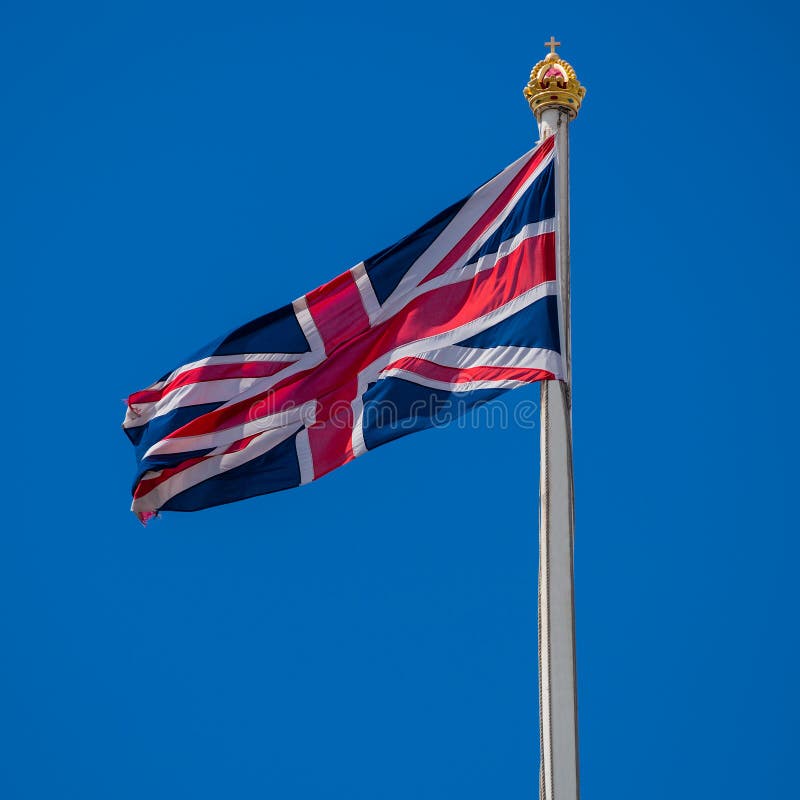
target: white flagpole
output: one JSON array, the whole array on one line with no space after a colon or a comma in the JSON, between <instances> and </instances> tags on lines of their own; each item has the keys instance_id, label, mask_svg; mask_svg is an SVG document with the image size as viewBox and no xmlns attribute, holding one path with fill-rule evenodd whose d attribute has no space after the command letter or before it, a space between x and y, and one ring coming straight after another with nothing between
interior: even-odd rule
<instances>
[{"instance_id":1,"label":"white flagpole","mask_svg":"<svg viewBox=\"0 0 800 800\"><path fill-rule=\"evenodd\" d=\"M539 684L541 753L540 800L579 800L579 778L573 557L574 517L571 412L571 373L569 244L569 123L575 116L585 93L571 66L556 54L557 41L551 36L550 54L533 69L525 94L537 119L541 139L555 134L556 162L556 269L559 288L559 323L565 381L542 381L540 406L539 631Z\"/></svg>"}]
</instances>

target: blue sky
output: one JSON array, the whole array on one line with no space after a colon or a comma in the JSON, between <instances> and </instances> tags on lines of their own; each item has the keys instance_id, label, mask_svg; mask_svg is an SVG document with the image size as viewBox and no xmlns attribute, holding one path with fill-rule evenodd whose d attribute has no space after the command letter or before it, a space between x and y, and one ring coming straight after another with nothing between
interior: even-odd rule
<instances>
[{"instance_id":1,"label":"blue sky","mask_svg":"<svg viewBox=\"0 0 800 800\"><path fill-rule=\"evenodd\" d=\"M6 371L6 472L0 586L0 795L7 798L330 798L533 798L538 784L536 633L537 430L449 428L407 437L301 489L190 515L171 514L143 529L128 511L133 454L121 430L124 400L215 335L293 299L405 234L529 149L536 135L521 89L553 33L589 91L572 136L577 625L583 793L592 798L785 797L791 793L797 713L796 524L797 204L796 9L788 4L632 3L440 3L295 5L170 3L24 4L0 11L0 139L4 337L12 360ZM509 408L539 395L534 388L507 395Z\"/></svg>"}]
</instances>

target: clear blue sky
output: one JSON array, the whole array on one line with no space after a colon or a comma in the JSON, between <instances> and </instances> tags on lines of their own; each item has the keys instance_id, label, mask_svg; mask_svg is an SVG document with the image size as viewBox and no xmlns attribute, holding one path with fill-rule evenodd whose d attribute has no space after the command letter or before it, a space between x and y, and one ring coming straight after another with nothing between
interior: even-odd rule
<instances>
[{"instance_id":1,"label":"clear blue sky","mask_svg":"<svg viewBox=\"0 0 800 800\"><path fill-rule=\"evenodd\" d=\"M426 800L536 797L538 777L536 658L537 431L448 428L399 440L307 487L191 515L170 514L143 530L128 509L134 455L121 430L123 401L215 335L291 300L393 241L482 182L533 145L534 123L520 91L552 32L589 90L572 138L577 607L582 774L586 798L766 798L791 796L796 782L797 655L796 416L798 341L796 9L788 3L534 3L270 4L234 3L7 3L0 14L0 166L6 348L4 525L0 555L0 796L13 800L130 800L173 798ZM507 396L509 405L539 396L528 390Z\"/></svg>"}]
</instances>

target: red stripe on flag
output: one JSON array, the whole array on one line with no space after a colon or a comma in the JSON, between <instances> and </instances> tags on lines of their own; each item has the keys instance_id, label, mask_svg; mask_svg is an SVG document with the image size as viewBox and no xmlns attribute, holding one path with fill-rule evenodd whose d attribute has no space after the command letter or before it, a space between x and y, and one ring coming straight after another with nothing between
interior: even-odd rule
<instances>
[{"instance_id":1,"label":"red stripe on flag","mask_svg":"<svg viewBox=\"0 0 800 800\"><path fill-rule=\"evenodd\" d=\"M495 219L508 203L516 192L541 164L554 148L554 137L550 136L535 152L526 166L521 169L490 207L443 259L420 283L424 283L446 272L459 258L463 256Z\"/></svg>"},{"instance_id":2,"label":"red stripe on flag","mask_svg":"<svg viewBox=\"0 0 800 800\"><path fill-rule=\"evenodd\" d=\"M133 496L135 500L147 494L169 478L205 460L208 456L189 458L174 467L162 469L159 474L151 478L141 478L134 489Z\"/></svg>"},{"instance_id":3,"label":"red stripe on flag","mask_svg":"<svg viewBox=\"0 0 800 800\"><path fill-rule=\"evenodd\" d=\"M267 377L276 373L293 362L265 361L248 361L231 364L208 365L188 370L179 374L174 380L157 390L142 390L131 395L128 401L129 405L157 402L171 392L181 387L202 382L240 378L256 378Z\"/></svg>"},{"instance_id":4,"label":"red stripe on flag","mask_svg":"<svg viewBox=\"0 0 800 800\"><path fill-rule=\"evenodd\" d=\"M555 378L551 372L535 368L523 367L505 367L481 366L462 368L443 366L431 361L419 358L403 358L389 365L386 369L402 369L426 378L453 384L467 383L475 381L489 381L512 380L532 382Z\"/></svg>"},{"instance_id":5,"label":"red stripe on flag","mask_svg":"<svg viewBox=\"0 0 800 800\"><path fill-rule=\"evenodd\" d=\"M532 288L545 282L555 280L555 233L547 233L524 241L515 251L498 260L493 268L481 271L471 280L444 286L425 293L410 303L395 317L387 321L393 346L383 348L383 352L424 337L432 336L466 324L504 305Z\"/></svg>"},{"instance_id":6,"label":"red stripe on flag","mask_svg":"<svg viewBox=\"0 0 800 800\"><path fill-rule=\"evenodd\" d=\"M351 272L348 271L306 295L308 308L324 343L326 354L329 355L341 344L369 328L370 324L369 318L364 308L360 293Z\"/></svg>"},{"instance_id":7,"label":"red stripe on flag","mask_svg":"<svg viewBox=\"0 0 800 800\"><path fill-rule=\"evenodd\" d=\"M263 432L258 432L237 441L232 444L225 450L225 454L228 454L240 451L244 449L255 439L262 435Z\"/></svg>"},{"instance_id":8,"label":"red stripe on flag","mask_svg":"<svg viewBox=\"0 0 800 800\"><path fill-rule=\"evenodd\" d=\"M196 457L190 458L173 467L161 470L159 474L151 478L142 478L137 484L133 494L133 498L138 498L148 493L167 480L177 474L193 466L214 456L208 455L206 456ZM230 445L225 451L225 454L237 452L244 449L255 439L259 437L263 433L259 432L239 440Z\"/></svg>"},{"instance_id":9,"label":"red stripe on flag","mask_svg":"<svg viewBox=\"0 0 800 800\"><path fill-rule=\"evenodd\" d=\"M339 387L333 392L319 399L315 423L308 428L309 442L313 460L315 479L350 461L355 457L352 448L352 432L354 421L353 417L352 402L356 397L358 390L357 380L351 380L346 385Z\"/></svg>"}]
</instances>

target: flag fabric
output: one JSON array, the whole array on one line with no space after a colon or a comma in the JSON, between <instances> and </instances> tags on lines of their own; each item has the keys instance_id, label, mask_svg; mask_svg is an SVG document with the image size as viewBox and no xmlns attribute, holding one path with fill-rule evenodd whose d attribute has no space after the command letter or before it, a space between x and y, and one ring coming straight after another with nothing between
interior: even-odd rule
<instances>
[{"instance_id":1,"label":"flag fabric","mask_svg":"<svg viewBox=\"0 0 800 800\"><path fill-rule=\"evenodd\" d=\"M507 390L544 379L561 379L555 224L556 161L553 136L548 138L470 195L444 211L407 237L298 299L225 335L147 388L130 396L123 426L135 448L137 463L132 509L143 522L162 510L192 511L305 484L388 441L451 419Z\"/></svg>"}]
</instances>

